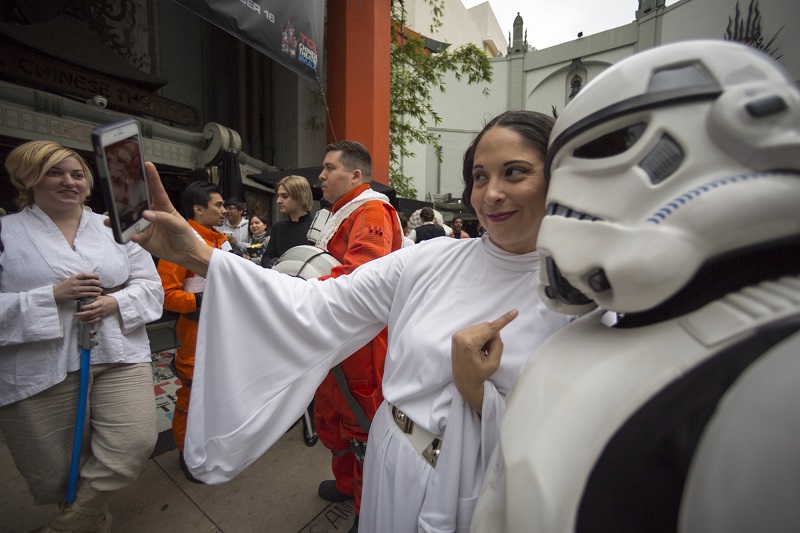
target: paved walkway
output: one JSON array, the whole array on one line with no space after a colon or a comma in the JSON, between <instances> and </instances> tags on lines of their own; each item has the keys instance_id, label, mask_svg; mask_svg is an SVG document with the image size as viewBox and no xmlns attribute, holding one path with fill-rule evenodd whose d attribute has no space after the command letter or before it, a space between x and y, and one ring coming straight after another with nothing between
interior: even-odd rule
<instances>
[{"instance_id":1,"label":"paved walkway","mask_svg":"<svg viewBox=\"0 0 800 533\"><path fill-rule=\"evenodd\" d=\"M302 425L298 424L279 440L268 452L232 481L219 485L199 485L186 480L178 465L177 451L173 450L149 460L137 481L131 486L118 492L111 501L110 508L113 517L112 532L117 533L144 533L287 532L328 533L347 532L353 523L352 499L339 504L330 504L317 496L317 488L320 481L331 478L330 452L320 443L308 448L302 439ZM0 441L0 532L23 533L35 531L47 524L57 511L56 505L34 506L24 480L18 473L4 442Z\"/></svg>"}]
</instances>

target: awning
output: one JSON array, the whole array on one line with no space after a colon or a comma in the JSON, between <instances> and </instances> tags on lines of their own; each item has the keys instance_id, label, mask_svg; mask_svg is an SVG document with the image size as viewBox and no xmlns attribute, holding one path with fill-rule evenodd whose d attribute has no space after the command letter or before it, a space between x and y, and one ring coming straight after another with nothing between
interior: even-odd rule
<instances>
[{"instance_id":1,"label":"awning","mask_svg":"<svg viewBox=\"0 0 800 533\"><path fill-rule=\"evenodd\" d=\"M306 178L309 182L311 186L314 199L319 201L322 197L322 191L320 187L318 178L324 167L306 167L302 168L289 169L249 175L248 178L270 188L275 189L279 181L283 178L290 175L298 175ZM398 210L398 200L396 192L393 188L379 182L373 180L370 184L372 189L385 195L389 198L391 204Z\"/></svg>"},{"instance_id":2,"label":"awning","mask_svg":"<svg viewBox=\"0 0 800 533\"><path fill-rule=\"evenodd\" d=\"M227 0L174 0L179 4L263 53L279 63L312 81L319 83L318 70L322 64L325 0L260 0L259 3Z\"/></svg>"}]
</instances>

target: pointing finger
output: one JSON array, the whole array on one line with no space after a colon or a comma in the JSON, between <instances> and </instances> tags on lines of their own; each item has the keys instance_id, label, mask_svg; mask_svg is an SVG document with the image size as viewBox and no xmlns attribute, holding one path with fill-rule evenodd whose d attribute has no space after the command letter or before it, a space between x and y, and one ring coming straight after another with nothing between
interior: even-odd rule
<instances>
[{"instance_id":1,"label":"pointing finger","mask_svg":"<svg viewBox=\"0 0 800 533\"><path fill-rule=\"evenodd\" d=\"M519 313L517 309L512 309L493 321L488 323L489 327L497 333L498 333L507 325L517 317Z\"/></svg>"}]
</instances>

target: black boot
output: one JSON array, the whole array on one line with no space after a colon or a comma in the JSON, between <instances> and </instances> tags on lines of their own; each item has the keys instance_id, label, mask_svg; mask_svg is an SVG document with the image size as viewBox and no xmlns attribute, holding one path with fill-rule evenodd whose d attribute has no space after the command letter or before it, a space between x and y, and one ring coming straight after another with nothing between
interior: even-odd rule
<instances>
[{"instance_id":1,"label":"black boot","mask_svg":"<svg viewBox=\"0 0 800 533\"><path fill-rule=\"evenodd\" d=\"M200 484L203 484L203 482L193 476L189 470L186 464L183 453L179 453L179 465L185 476L189 481Z\"/></svg>"},{"instance_id":2,"label":"black boot","mask_svg":"<svg viewBox=\"0 0 800 533\"><path fill-rule=\"evenodd\" d=\"M321 498L332 503L338 503L353 497L352 496L341 492L337 489L335 480L327 480L320 483L318 493Z\"/></svg>"}]
</instances>

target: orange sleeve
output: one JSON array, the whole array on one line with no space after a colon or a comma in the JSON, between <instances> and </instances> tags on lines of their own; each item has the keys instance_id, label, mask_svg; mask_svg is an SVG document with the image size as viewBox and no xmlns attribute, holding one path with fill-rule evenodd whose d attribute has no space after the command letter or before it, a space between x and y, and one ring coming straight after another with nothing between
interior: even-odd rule
<instances>
[{"instance_id":1,"label":"orange sleeve","mask_svg":"<svg viewBox=\"0 0 800 533\"><path fill-rule=\"evenodd\" d=\"M186 268L171 263L160 259L157 268L162 284L165 293L163 306L165 310L181 313L193 312L197 310L196 302L194 294L185 291L183 288L184 281L190 273Z\"/></svg>"},{"instance_id":2,"label":"orange sleeve","mask_svg":"<svg viewBox=\"0 0 800 533\"><path fill-rule=\"evenodd\" d=\"M374 259L387 255L402 246L402 234L398 220L393 208L379 201L372 201L365 204L350 215L334 237L328 248L334 248L337 243L332 242L341 238L346 238L346 248L341 260L342 265L332 268L330 278L348 274L363 264ZM339 236L343 232L347 232L346 236Z\"/></svg>"}]
</instances>

